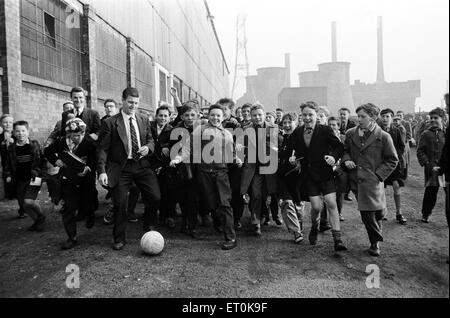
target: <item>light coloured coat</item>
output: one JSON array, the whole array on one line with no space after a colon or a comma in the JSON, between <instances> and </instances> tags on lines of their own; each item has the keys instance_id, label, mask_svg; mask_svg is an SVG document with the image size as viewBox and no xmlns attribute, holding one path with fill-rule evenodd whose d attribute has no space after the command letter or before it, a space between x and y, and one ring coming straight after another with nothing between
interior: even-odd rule
<instances>
[{"instance_id":1,"label":"light coloured coat","mask_svg":"<svg viewBox=\"0 0 450 318\"><path fill-rule=\"evenodd\" d=\"M361 139L358 134L358 126L347 131L345 141L345 151L342 160L344 166L346 161L353 161L358 167L349 171L350 184L352 191L357 192L358 202L358 209L361 211L377 211L385 209L386 203L384 185L384 181L395 169L399 161L391 136L385 132L377 125L364 144L362 144Z\"/></svg>"}]
</instances>

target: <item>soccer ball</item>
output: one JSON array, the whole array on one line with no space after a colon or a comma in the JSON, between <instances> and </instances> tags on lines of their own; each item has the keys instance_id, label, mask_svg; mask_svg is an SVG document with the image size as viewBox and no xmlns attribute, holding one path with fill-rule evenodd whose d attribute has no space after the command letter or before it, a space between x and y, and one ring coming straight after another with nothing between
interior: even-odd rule
<instances>
[{"instance_id":1,"label":"soccer ball","mask_svg":"<svg viewBox=\"0 0 450 318\"><path fill-rule=\"evenodd\" d=\"M142 249L144 253L151 255L157 255L162 252L162 251L164 247L164 239L162 235L158 232L156 231L150 231L145 233L141 239L141 249Z\"/></svg>"}]
</instances>

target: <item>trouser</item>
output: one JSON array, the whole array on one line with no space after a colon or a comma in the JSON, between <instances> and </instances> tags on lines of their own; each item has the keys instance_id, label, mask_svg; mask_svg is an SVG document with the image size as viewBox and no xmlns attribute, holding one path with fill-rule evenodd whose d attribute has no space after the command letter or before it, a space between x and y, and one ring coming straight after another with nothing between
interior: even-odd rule
<instances>
[{"instance_id":1,"label":"trouser","mask_svg":"<svg viewBox=\"0 0 450 318\"><path fill-rule=\"evenodd\" d=\"M46 181L50 199L51 197L51 202L56 206L59 202L61 198L61 188L62 186L60 180L60 176L61 175L58 174L54 175L49 175L46 180Z\"/></svg>"},{"instance_id":2,"label":"trouser","mask_svg":"<svg viewBox=\"0 0 450 318\"><path fill-rule=\"evenodd\" d=\"M150 167L149 163L146 159L142 159L137 162L133 160L128 160L122 170L118 183L113 189L114 201L118 208L117 213L114 214L114 224L113 235L115 243L125 242L126 236L126 230L128 221L127 204L127 197L133 184L140 190L145 207L148 210L158 210L161 196L156 174ZM144 227L148 226L149 219L144 216Z\"/></svg>"},{"instance_id":3,"label":"trouser","mask_svg":"<svg viewBox=\"0 0 450 318\"><path fill-rule=\"evenodd\" d=\"M86 187L90 188L92 192L89 197L93 204L93 209L94 213L99 207L98 192L96 188L96 178L95 174L91 173L89 173L89 174L85 176L83 180L83 185L84 183ZM86 215L84 210L79 210L77 215L81 218L83 218L88 215Z\"/></svg>"},{"instance_id":4,"label":"trouser","mask_svg":"<svg viewBox=\"0 0 450 318\"><path fill-rule=\"evenodd\" d=\"M241 175L242 171L241 168L236 167L232 167L229 171L229 176L232 193L231 204L233 212L233 217L235 222L239 222L243 215L245 205L242 197L240 193L240 189Z\"/></svg>"},{"instance_id":5,"label":"trouser","mask_svg":"<svg viewBox=\"0 0 450 318\"><path fill-rule=\"evenodd\" d=\"M65 208L61 211L63 224L66 232L69 238L74 239L76 238L77 232L76 216L77 212L87 216L94 214L95 208L94 194L91 182L83 182L78 186L75 185L67 180L62 180L62 197L65 203Z\"/></svg>"},{"instance_id":6,"label":"trouser","mask_svg":"<svg viewBox=\"0 0 450 318\"><path fill-rule=\"evenodd\" d=\"M302 211L301 209L297 209L295 205L292 200L284 200L281 205L281 214L285 224L289 232L295 234L302 234L302 230L303 218Z\"/></svg>"},{"instance_id":7,"label":"trouser","mask_svg":"<svg viewBox=\"0 0 450 318\"><path fill-rule=\"evenodd\" d=\"M6 177L3 177L4 190L5 198L11 200L17 198L17 186L13 182L7 183L6 181Z\"/></svg>"},{"instance_id":8,"label":"trouser","mask_svg":"<svg viewBox=\"0 0 450 318\"><path fill-rule=\"evenodd\" d=\"M278 196L274 194L275 195L271 195L271 200L269 206L269 210L266 203L265 205L265 201L264 204L262 206L262 217L266 217L268 219L271 213L273 221L274 220L277 219L279 219L280 211ZM270 208L270 213L269 211Z\"/></svg>"},{"instance_id":9,"label":"trouser","mask_svg":"<svg viewBox=\"0 0 450 318\"><path fill-rule=\"evenodd\" d=\"M157 175L161 193L160 212L160 219L164 221L170 218L175 218L175 211L176 199L174 191L171 189L169 187L167 176L165 170L163 169L160 174Z\"/></svg>"},{"instance_id":10,"label":"trouser","mask_svg":"<svg viewBox=\"0 0 450 318\"><path fill-rule=\"evenodd\" d=\"M422 206L422 213L423 217L427 218L432 215L432 210L434 209L437 199L437 195L439 191L440 186L429 186L425 188L425 191ZM443 189L445 190L447 194L446 188Z\"/></svg>"},{"instance_id":11,"label":"trouser","mask_svg":"<svg viewBox=\"0 0 450 318\"><path fill-rule=\"evenodd\" d=\"M446 197L445 206L446 216L448 227L449 225L449 220L450 200L449 182L446 182Z\"/></svg>"},{"instance_id":12,"label":"trouser","mask_svg":"<svg viewBox=\"0 0 450 318\"><path fill-rule=\"evenodd\" d=\"M198 190L197 183L195 179L190 179L185 185L181 186L178 192L178 200L182 213L182 222L183 226L187 226L189 230L193 230L197 227L198 223L198 215L199 205Z\"/></svg>"},{"instance_id":13,"label":"trouser","mask_svg":"<svg viewBox=\"0 0 450 318\"><path fill-rule=\"evenodd\" d=\"M226 169L222 170L217 170L205 171L199 170L197 173L197 179L203 199L208 210L215 211L215 213L218 217L223 228L225 239L226 241L235 240L236 238L234 226L233 212L231 206L231 188L228 174Z\"/></svg>"},{"instance_id":14,"label":"trouser","mask_svg":"<svg viewBox=\"0 0 450 318\"><path fill-rule=\"evenodd\" d=\"M28 199L36 200L37 195L37 191L31 191L32 193L30 193L29 185L31 180L26 181L18 180L15 182L16 188L16 193L19 206L19 211L26 213L35 221L39 218L43 216L43 215L38 204L27 204L24 202ZM29 195L31 194L31 198Z\"/></svg>"},{"instance_id":15,"label":"trouser","mask_svg":"<svg viewBox=\"0 0 450 318\"><path fill-rule=\"evenodd\" d=\"M267 195L267 187L266 183L265 176L257 173L256 172L252 180L251 187L251 203L250 207L251 211L251 222L253 225L260 226L263 209Z\"/></svg>"},{"instance_id":16,"label":"trouser","mask_svg":"<svg viewBox=\"0 0 450 318\"><path fill-rule=\"evenodd\" d=\"M364 224L366 228L369 238L370 243L373 244L383 241L382 230L382 220L385 214L385 210L379 210L377 211L360 211L361 217Z\"/></svg>"}]
</instances>

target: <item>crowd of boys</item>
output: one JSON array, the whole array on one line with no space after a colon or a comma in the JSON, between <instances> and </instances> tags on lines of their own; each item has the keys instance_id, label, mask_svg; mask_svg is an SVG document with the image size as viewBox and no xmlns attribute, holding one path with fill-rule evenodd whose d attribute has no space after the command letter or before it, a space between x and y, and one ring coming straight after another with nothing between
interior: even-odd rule
<instances>
[{"instance_id":1,"label":"crowd of boys","mask_svg":"<svg viewBox=\"0 0 450 318\"><path fill-rule=\"evenodd\" d=\"M354 193L371 242L369 253L373 256L380 256L381 220L386 218L385 186L393 186L397 222L403 225L408 222L402 212L401 190L407 180L411 146L417 138L417 157L425 172L425 191L422 209L422 222L428 222L435 204L439 187L448 188L448 133L445 126L447 119L444 109L436 108L429 113L430 118L420 135L414 139L411 124L403 119L403 113L387 108L381 110L370 103L357 107L358 122L350 120L350 109L341 108L337 117L332 116L327 108L308 101L300 105L300 114L283 112L280 108L268 113L261 104L245 104L237 108L231 99L223 98L202 112L196 99L181 103L175 88L171 90L175 107L162 103L156 110L154 121L139 113L139 92L134 88L126 88L122 94L121 108L113 98L104 101L105 115L102 119L98 112L86 107L86 92L77 86L70 93L71 100L64 103L62 117L42 147L37 140L30 139L28 122L22 120L14 121L11 115L1 116L0 150L6 198L18 198L20 218L28 214L33 220L30 231L44 231L45 216L36 200L43 181L47 184L52 203L59 206L67 239L61 247L69 250L78 244L77 221L84 220L88 230L95 226L95 213L98 208L97 180L107 191L112 204L104 216L104 224L113 224L113 249L122 250L126 244L127 222L138 222L134 209L140 194L144 203L143 230L148 232L158 226L176 227L177 202L182 216L180 230L193 238L202 238L199 224L207 226L211 223L225 237L221 249L228 250L237 247L236 232L242 228L241 220L246 206L250 212L251 229L257 238L263 235L263 226L269 224L271 218L278 225L285 224L295 243L302 243L305 200L310 202L311 226L308 237L311 246L317 244L319 232L331 229L336 252L348 250L342 239L341 224L345 219L342 212L344 200L351 201L350 192ZM445 211L448 219L448 199ZM445 97L448 106L448 93Z\"/></svg>"}]
</instances>

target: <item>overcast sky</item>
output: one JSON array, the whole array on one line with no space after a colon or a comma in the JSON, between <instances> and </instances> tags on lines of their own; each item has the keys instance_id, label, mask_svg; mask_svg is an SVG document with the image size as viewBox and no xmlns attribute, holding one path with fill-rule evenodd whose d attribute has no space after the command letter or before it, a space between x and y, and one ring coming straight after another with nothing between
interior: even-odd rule
<instances>
[{"instance_id":1,"label":"overcast sky","mask_svg":"<svg viewBox=\"0 0 450 318\"><path fill-rule=\"evenodd\" d=\"M428 110L441 104L442 97L447 89L449 74L449 0L247 0L208 0L220 40L231 72L230 79L230 90L232 85L235 55L236 33L236 18L239 13L247 13L247 46L251 74L255 74L257 68L272 66L284 66L284 52L291 52L291 86L299 86L297 72L317 70L317 64L331 61L331 21L337 21L338 60L351 62L350 73L351 84L358 79L367 83L375 82L377 66L377 16L383 16L385 80L390 82L422 79L422 97L417 100L416 109ZM240 97L245 89L245 82L241 82L241 88L236 97Z\"/></svg>"}]
</instances>

